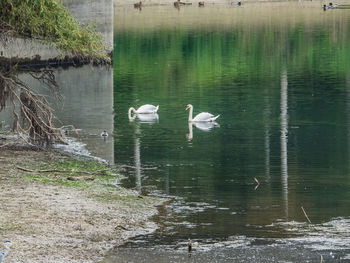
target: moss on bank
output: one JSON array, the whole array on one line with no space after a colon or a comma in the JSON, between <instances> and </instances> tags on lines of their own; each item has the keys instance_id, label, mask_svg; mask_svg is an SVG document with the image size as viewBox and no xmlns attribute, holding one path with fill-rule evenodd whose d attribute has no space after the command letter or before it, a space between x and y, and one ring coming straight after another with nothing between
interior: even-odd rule
<instances>
[{"instance_id":1,"label":"moss on bank","mask_svg":"<svg viewBox=\"0 0 350 263\"><path fill-rule=\"evenodd\" d=\"M82 26L69 12L62 4L59 0L2 0L0 3L0 25L8 30L11 28L16 34L20 36L43 40L47 43L57 46L61 50L65 52L71 52L73 56L86 60L105 63L111 61L107 54L107 48L104 43L102 35L98 33L90 26Z\"/></svg>"},{"instance_id":2,"label":"moss on bank","mask_svg":"<svg viewBox=\"0 0 350 263\"><path fill-rule=\"evenodd\" d=\"M102 191L119 191L118 183L121 177L116 168L114 168L94 159L81 157L77 158L71 157L69 158L59 159L54 162L46 162L38 163L37 166L30 168L28 174L25 178L34 181L43 183L63 185L80 189L88 189Z\"/></svg>"},{"instance_id":3,"label":"moss on bank","mask_svg":"<svg viewBox=\"0 0 350 263\"><path fill-rule=\"evenodd\" d=\"M115 201L120 201L130 207L137 207L141 205L149 204L150 205L160 199L159 198L148 196L139 196L136 191L128 190L119 186L119 183L122 177L117 169L99 161L90 158L78 157L80 158L68 157L70 158L59 159L54 162L45 162L39 163L34 167L29 168L34 172L29 172L25 177L26 180L33 181L45 184L60 185L88 191L91 198L106 202Z\"/></svg>"}]
</instances>

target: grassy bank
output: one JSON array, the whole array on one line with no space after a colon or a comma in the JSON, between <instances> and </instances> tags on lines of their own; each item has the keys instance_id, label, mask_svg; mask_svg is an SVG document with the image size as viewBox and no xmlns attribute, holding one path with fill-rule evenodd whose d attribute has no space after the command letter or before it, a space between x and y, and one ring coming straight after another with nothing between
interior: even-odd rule
<instances>
[{"instance_id":1,"label":"grassy bank","mask_svg":"<svg viewBox=\"0 0 350 263\"><path fill-rule=\"evenodd\" d=\"M107 54L107 48L104 43L102 35L96 32L92 26L88 25L81 25L69 12L62 4L59 0L33 0L29 1L19 0L2 0L0 3L0 25L3 31L11 32L15 35L23 37L42 40L46 43L57 47L62 51L80 59L103 63L111 61Z\"/></svg>"}]
</instances>

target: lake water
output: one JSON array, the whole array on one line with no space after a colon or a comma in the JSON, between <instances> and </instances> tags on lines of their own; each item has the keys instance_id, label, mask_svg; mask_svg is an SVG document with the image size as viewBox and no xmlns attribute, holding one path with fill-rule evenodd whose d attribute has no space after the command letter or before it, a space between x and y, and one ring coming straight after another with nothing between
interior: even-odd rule
<instances>
[{"instance_id":1,"label":"lake water","mask_svg":"<svg viewBox=\"0 0 350 263\"><path fill-rule=\"evenodd\" d=\"M208 244L225 244L229 242L245 247L261 239L267 250L266 239L275 244L281 242L290 249L296 245L302 251L325 251L323 257L329 260L349 260L350 225L350 10L322 10L320 4L294 4L246 5L239 7L224 4L203 7L187 6L176 9L171 6L146 6L141 11L127 7L118 7L115 11L114 36L114 159L116 164L127 164L125 186L134 188L142 193L173 197L172 201L160 209L160 214L155 219L162 226L155 234L135 238L127 246L116 251L110 262L126 262L121 259L125 253L137 262L150 262L143 251L138 258L135 252L128 252L128 247L148 249L165 245L174 248L192 238L202 249ZM205 111L220 115L216 125L190 125L185 107L189 103L194 106L194 114ZM152 120L137 119L130 121L127 114L129 106L138 107L144 104L159 105L158 116ZM291 251L284 260L283 251L278 259L294 262ZM323 252L316 252L309 259L319 261ZM314 226L309 228L302 206ZM151 253L150 259L157 254L159 262L163 262L159 253ZM251 258L242 256L242 262L251 262ZM174 262L185 262L180 258L173 257ZM209 254L204 261L211 262ZM308 258L305 252L301 259ZM272 258L264 257L267 263ZM293 242L289 246L282 242ZM197 260L204 262L198 255Z\"/></svg>"}]
</instances>

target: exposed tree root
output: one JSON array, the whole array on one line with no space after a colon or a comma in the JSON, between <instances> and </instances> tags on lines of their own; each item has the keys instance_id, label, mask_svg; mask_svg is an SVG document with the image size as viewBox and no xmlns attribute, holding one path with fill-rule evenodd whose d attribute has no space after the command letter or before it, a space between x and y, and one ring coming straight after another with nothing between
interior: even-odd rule
<instances>
[{"instance_id":1,"label":"exposed tree root","mask_svg":"<svg viewBox=\"0 0 350 263\"><path fill-rule=\"evenodd\" d=\"M5 68L1 67L0 70L0 111L4 109L7 106L11 106L13 110L13 123L12 128L22 140L31 145L35 145L40 147L44 146L48 147L55 142L64 142L64 138L63 127L57 129L54 125L55 118L48 102L45 97L31 90L29 86L18 78L16 68L11 67ZM29 71L28 69L21 69L21 71L25 71L31 75L34 78L40 81L53 90L57 99L59 96L59 88L55 80L54 75L51 70L44 69L44 70Z\"/></svg>"}]
</instances>

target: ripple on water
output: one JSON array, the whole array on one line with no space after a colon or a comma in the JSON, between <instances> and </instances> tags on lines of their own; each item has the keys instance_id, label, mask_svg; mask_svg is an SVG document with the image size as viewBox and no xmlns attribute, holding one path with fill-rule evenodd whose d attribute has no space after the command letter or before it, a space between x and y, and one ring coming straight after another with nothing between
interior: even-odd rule
<instances>
[{"instance_id":1,"label":"ripple on water","mask_svg":"<svg viewBox=\"0 0 350 263\"><path fill-rule=\"evenodd\" d=\"M55 144L54 147L55 148L71 154L77 155L94 158L94 159L105 162L106 161L98 157L92 156L90 152L86 149L86 145L87 144L83 143L75 138L69 137L67 137L66 140L67 144Z\"/></svg>"},{"instance_id":2,"label":"ripple on water","mask_svg":"<svg viewBox=\"0 0 350 263\"><path fill-rule=\"evenodd\" d=\"M328 222L320 224L310 224L297 222L293 221L289 222L279 222L274 225L281 226L287 230L301 236L286 239L280 240L282 243L283 241L290 242L301 244L305 247L310 249L319 251L326 250L346 250L350 249L349 245L350 243L350 218L340 218L335 218Z\"/></svg>"}]
</instances>

